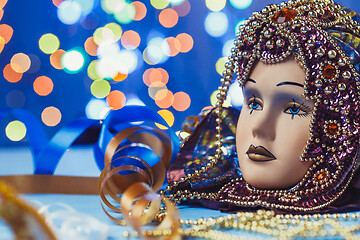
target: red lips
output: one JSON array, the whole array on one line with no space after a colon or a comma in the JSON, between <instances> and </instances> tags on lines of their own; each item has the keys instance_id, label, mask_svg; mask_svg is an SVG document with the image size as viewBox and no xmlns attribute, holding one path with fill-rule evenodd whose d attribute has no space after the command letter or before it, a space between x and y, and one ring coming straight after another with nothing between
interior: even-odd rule
<instances>
[{"instance_id":1,"label":"red lips","mask_svg":"<svg viewBox=\"0 0 360 240\"><path fill-rule=\"evenodd\" d=\"M263 146L259 146L255 147L254 145L250 145L250 146L246 153L251 160L256 161L260 161L258 162L264 161L268 161L275 160L276 158L273 154L264 147Z\"/></svg>"}]
</instances>

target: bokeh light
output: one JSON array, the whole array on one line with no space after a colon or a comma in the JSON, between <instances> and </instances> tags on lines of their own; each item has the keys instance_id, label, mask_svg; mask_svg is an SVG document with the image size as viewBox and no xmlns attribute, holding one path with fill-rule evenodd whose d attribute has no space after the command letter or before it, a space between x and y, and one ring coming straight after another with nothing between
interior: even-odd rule
<instances>
[{"instance_id":1,"label":"bokeh light","mask_svg":"<svg viewBox=\"0 0 360 240\"><path fill-rule=\"evenodd\" d=\"M155 95L155 102L158 107L163 108L168 108L172 105L174 101L174 97L173 93L169 90L165 89L160 89Z\"/></svg>"},{"instance_id":2,"label":"bokeh light","mask_svg":"<svg viewBox=\"0 0 360 240\"><path fill-rule=\"evenodd\" d=\"M113 80L119 82L125 80L127 78L128 74L126 74L119 72L119 74L118 72L114 78L113 76Z\"/></svg>"},{"instance_id":3,"label":"bokeh light","mask_svg":"<svg viewBox=\"0 0 360 240\"><path fill-rule=\"evenodd\" d=\"M193 39L189 34L185 33L182 33L178 35L177 34L176 39L179 40L181 46L180 48L180 52L185 53L190 51L193 47L194 43Z\"/></svg>"},{"instance_id":4,"label":"bokeh light","mask_svg":"<svg viewBox=\"0 0 360 240\"><path fill-rule=\"evenodd\" d=\"M4 11L1 7L0 9L0 21L1 21L4 14Z\"/></svg>"},{"instance_id":5,"label":"bokeh light","mask_svg":"<svg viewBox=\"0 0 360 240\"><path fill-rule=\"evenodd\" d=\"M23 139L26 135L27 130L25 124L20 121L16 120L15 120L13 121L12 121L6 126L5 131L7 137L12 141L19 141Z\"/></svg>"},{"instance_id":6,"label":"bokeh light","mask_svg":"<svg viewBox=\"0 0 360 240\"><path fill-rule=\"evenodd\" d=\"M177 24L179 17L176 11L170 8L169 8L162 10L159 15L159 21L161 25L167 28L171 28L175 26Z\"/></svg>"},{"instance_id":7,"label":"bokeh light","mask_svg":"<svg viewBox=\"0 0 360 240\"><path fill-rule=\"evenodd\" d=\"M228 28L228 19L226 15L222 12L210 12L207 16L205 20L205 29L208 34L214 37L218 37L224 35Z\"/></svg>"},{"instance_id":8,"label":"bokeh light","mask_svg":"<svg viewBox=\"0 0 360 240\"><path fill-rule=\"evenodd\" d=\"M113 110L117 110L122 108L125 106L126 98L124 93L118 90L113 90L115 91L111 91L106 98L106 101L109 107Z\"/></svg>"},{"instance_id":9,"label":"bokeh light","mask_svg":"<svg viewBox=\"0 0 360 240\"><path fill-rule=\"evenodd\" d=\"M190 12L191 6L188 0L183 1L180 5L172 5L171 8L175 10L177 13L179 17L183 17L187 15Z\"/></svg>"},{"instance_id":10,"label":"bokeh light","mask_svg":"<svg viewBox=\"0 0 360 240\"><path fill-rule=\"evenodd\" d=\"M55 34L48 33L41 36L41 37L39 40L39 46L40 50L44 52L46 54L51 54L58 50L60 45L60 42L57 36L53 35Z\"/></svg>"},{"instance_id":11,"label":"bokeh light","mask_svg":"<svg viewBox=\"0 0 360 240\"><path fill-rule=\"evenodd\" d=\"M126 3L125 0L101 0L101 6L104 11L109 14L113 14L113 13L121 10L125 7Z\"/></svg>"},{"instance_id":12,"label":"bokeh light","mask_svg":"<svg viewBox=\"0 0 360 240\"><path fill-rule=\"evenodd\" d=\"M39 70L41 66L41 62L38 56L34 54L30 54L27 56L29 56L31 63L29 70L28 69L27 73L35 73Z\"/></svg>"},{"instance_id":13,"label":"bokeh light","mask_svg":"<svg viewBox=\"0 0 360 240\"><path fill-rule=\"evenodd\" d=\"M41 118L44 124L50 127L52 127L57 125L60 123L62 116L61 111L57 108L53 106L51 106L44 109L41 114Z\"/></svg>"},{"instance_id":14,"label":"bokeh light","mask_svg":"<svg viewBox=\"0 0 360 240\"><path fill-rule=\"evenodd\" d=\"M150 83L160 82L167 85L169 78L168 72L165 69L161 68L148 68L143 74L143 81L145 84L145 85L149 86L152 84Z\"/></svg>"},{"instance_id":15,"label":"bokeh light","mask_svg":"<svg viewBox=\"0 0 360 240\"><path fill-rule=\"evenodd\" d=\"M174 94L174 101L172 105L175 110L179 111L183 111L187 110L190 106L191 102L190 96L187 93L183 92L178 92Z\"/></svg>"},{"instance_id":16,"label":"bokeh light","mask_svg":"<svg viewBox=\"0 0 360 240\"><path fill-rule=\"evenodd\" d=\"M105 29L110 29L113 35L113 37L112 41L117 42L121 38L123 31L120 25L116 23L112 22L113 23L109 23L104 26Z\"/></svg>"},{"instance_id":17,"label":"bokeh light","mask_svg":"<svg viewBox=\"0 0 360 240\"><path fill-rule=\"evenodd\" d=\"M81 7L78 2L74 1L66 0L62 2L61 2L57 10L57 14L59 19L65 24L71 25L74 24L79 21L79 20L81 16Z\"/></svg>"},{"instance_id":18,"label":"bokeh light","mask_svg":"<svg viewBox=\"0 0 360 240\"><path fill-rule=\"evenodd\" d=\"M22 73L19 73L13 70L10 63L6 65L3 70L3 75L4 77L8 82L15 83L21 80L21 79L23 75Z\"/></svg>"},{"instance_id":19,"label":"bokeh light","mask_svg":"<svg viewBox=\"0 0 360 240\"><path fill-rule=\"evenodd\" d=\"M144 58L145 62L148 59L147 63L152 65L164 63L170 57L168 57L170 50L169 48L165 49L163 44L164 38L160 37L154 37L149 41L148 46L144 51Z\"/></svg>"},{"instance_id":20,"label":"bokeh light","mask_svg":"<svg viewBox=\"0 0 360 240\"><path fill-rule=\"evenodd\" d=\"M26 100L25 96L23 92L18 90L11 90L6 96L6 103L8 107L13 108L20 108L24 106L26 101Z\"/></svg>"},{"instance_id":21,"label":"bokeh light","mask_svg":"<svg viewBox=\"0 0 360 240\"><path fill-rule=\"evenodd\" d=\"M221 57L223 58L219 58L216 63L215 66L217 73L221 75L222 77L222 74L225 69L225 64L227 60L227 57Z\"/></svg>"},{"instance_id":22,"label":"bokeh light","mask_svg":"<svg viewBox=\"0 0 360 240\"><path fill-rule=\"evenodd\" d=\"M81 9L81 15L84 16L88 15L92 10L94 6L94 0L73 0L73 1L78 3Z\"/></svg>"},{"instance_id":23,"label":"bokeh light","mask_svg":"<svg viewBox=\"0 0 360 240\"><path fill-rule=\"evenodd\" d=\"M10 26L6 24L1 24L0 27L0 36L3 40L1 41L6 41L1 44L7 44L9 42L13 35L13 28Z\"/></svg>"},{"instance_id":24,"label":"bokeh light","mask_svg":"<svg viewBox=\"0 0 360 240\"><path fill-rule=\"evenodd\" d=\"M83 68L85 61L84 55L78 50L74 50L76 49L72 50L71 50L64 53L61 59L62 66L71 73L76 73L80 71Z\"/></svg>"},{"instance_id":25,"label":"bokeh light","mask_svg":"<svg viewBox=\"0 0 360 240\"><path fill-rule=\"evenodd\" d=\"M50 62L52 66L56 69L62 69L64 68L61 62L62 57L65 53L65 50L60 49L56 51L50 55Z\"/></svg>"},{"instance_id":26,"label":"bokeh light","mask_svg":"<svg viewBox=\"0 0 360 240\"><path fill-rule=\"evenodd\" d=\"M65 0L52 0L53 4L57 7L59 7L60 3L64 1Z\"/></svg>"},{"instance_id":27,"label":"bokeh light","mask_svg":"<svg viewBox=\"0 0 360 240\"><path fill-rule=\"evenodd\" d=\"M166 0L150 0L151 5L155 8L158 9L162 9L166 8L169 4L170 3Z\"/></svg>"},{"instance_id":28,"label":"bokeh light","mask_svg":"<svg viewBox=\"0 0 360 240\"><path fill-rule=\"evenodd\" d=\"M231 40L227 40L223 46L222 53L223 57L226 57L230 56L231 52L231 48L232 49L234 45L233 41L234 43L234 39L229 39Z\"/></svg>"},{"instance_id":29,"label":"bokeh light","mask_svg":"<svg viewBox=\"0 0 360 240\"><path fill-rule=\"evenodd\" d=\"M86 18L81 18L80 21L81 26L85 29L88 30L92 30L96 28L98 26L99 22L99 15L94 12L92 12L85 17Z\"/></svg>"},{"instance_id":30,"label":"bokeh light","mask_svg":"<svg viewBox=\"0 0 360 240\"><path fill-rule=\"evenodd\" d=\"M132 22L135 17L136 13L136 9L135 9L134 5L131 4L125 1L125 6L121 9L115 12L114 13L114 17L119 23L124 24L128 24Z\"/></svg>"},{"instance_id":31,"label":"bokeh light","mask_svg":"<svg viewBox=\"0 0 360 240\"><path fill-rule=\"evenodd\" d=\"M129 30L124 32L121 38L121 43L125 49L131 50L135 49L140 45L140 41L141 41L140 37L138 33L132 30Z\"/></svg>"},{"instance_id":32,"label":"bokeh light","mask_svg":"<svg viewBox=\"0 0 360 240\"><path fill-rule=\"evenodd\" d=\"M156 81L156 82L151 83L148 89L148 93L150 97L154 100L155 100L155 97L158 92L158 91L163 90L167 90L167 88L165 84L161 82Z\"/></svg>"},{"instance_id":33,"label":"bokeh light","mask_svg":"<svg viewBox=\"0 0 360 240\"><path fill-rule=\"evenodd\" d=\"M205 0L206 7L210 10L213 11L221 11L226 5L226 0Z\"/></svg>"},{"instance_id":34,"label":"bokeh light","mask_svg":"<svg viewBox=\"0 0 360 240\"><path fill-rule=\"evenodd\" d=\"M234 8L239 9L245 9L247 8L252 4L253 0L229 0L230 3Z\"/></svg>"},{"instance_id":35,"label":"bokeh light","mask_svg":"<svg viewBox=\"0 0 360 240\"><path fill-rule=\"evenodd\" d=\"M48 77L46 76L38 76L33 83L33 88L36 93L41 96L46 96L50 94L53 90L54 85L52 80Z\"/></svg>"},{"instance_id":36,"label":"bokeh light","mask_svg":"<svg viewBox=\"0 0 360 240\"><path fill-rule=\"evenodd\" d=\"M98 45L95 42L93 37L89 37L85 42L84 45L85 51L91 56L96 56L97 54Z\"/></svg>"},{"instance_id":37,"label":"bokeh light","mask_svg":"<svg viewBox=\"0 0 360 240\"><path fill-rule=\"evenodd\" d=\"M231 105L235 107L240 107L243 105L244 101L244 99L242 89L239 84L238 82L235 82L230 85L228 93L229 97L230 97Z\"/></svg>"},{"instance_id":38,"label":"bokeh light","mask_svg":"<svg viewBox=\"0 0 360 240\"><path fill-rule=\"evenodd\" d=\"M20 108L24 106L26 101L26 100L25 96L23 92L18 90L11 90L6 96L6 105L11 108Z\"/></svg>"},{"instance_id":39,"label":"bokeh light","mask_svg":"<svg viewBox=\"0 0 360 240\"><path fill-rule=\"evenodd\" d=\"M10 63L12 68L15 72L22 73L26 72L30 67L31 63L29 56L23 53L17 53L16 55L15 53L11 59Z\"/></svg>"},{"instance_id":40,"label":"bokeh light","mask_svg":"<svg viewBox=\"0 0 360 240\"><path fill-rule=\"evenodd\" d=\"M85 108L85 111L87 118L92 119L100 119L98 120L104 119L107 114L110 110L105 100L93 98L88 103Z\"/></svg>"},{"instance_id":41,"label":"bokeh light","mask_svg":"<svg viewBox=\"0 0 360 240\"><path fill-rule=\"evenodd\" d=\"M96 70L98 62L100 61L98 60L93 60L89 65L87 69L87 73L90 79L95 80L102 78L97 74L97 70Z\"/></svg>"},{"instance_id":42,"label":"bokeh light","mask_svg":"<svg viewBox=\"0 0 360 240\"><path fill-rule=\"evenodd\" d=\"M174 123L175 118L174 117L173 113L168 110L159 110L157 113L161 116L170 127L172 127ZM158 127L163 130L168 129L168 128L162 125L163 124L155 123L157 127Z\"/></svg>"},{"instance_id":43,"label":"bokeh light","mask_svg":"<svg viewBox=\"0 0 360 240\"><path fill-rule=\"evenodd\" d=\"M146 15L147 11L146 5L139 1L135 1L131 3L135 9L135 15L133 19L134 21L138 21L142 20Z\"/></svg>"},{"instance_id":44,"label":"bokeh light","mask_svg":"<svg viewBox=\"0 0 360 240\"><path fill-rule=\"evenodd\" d=\"M180 51L181 47L181 45L180 41L176 38L172 37L168 37L163 41L162 46L163 52L167 55L173 57L177 55Z\"/></svg>"},{"instance_id":45,"label":"bokeh light","mask_svg":"<svg viewBox=\"0 0 360 240\"><path fill-rule=\"evenodd\" d=\"M90 89L93 96L97 98L104 98L110 93L111 87L110 83L108 81L100 79L101 80L95 80L91 85Z\"/></svg>"},{"instance_id":46,"label":"bokeh light","mask_svg":"<svg viewBox=\"0 0 360 240\"><path fill-rule=\"evenodd\" d=\"M168 0L168 2L172 5L180 5L186 0Z\"/></svg>"}]
</instances>

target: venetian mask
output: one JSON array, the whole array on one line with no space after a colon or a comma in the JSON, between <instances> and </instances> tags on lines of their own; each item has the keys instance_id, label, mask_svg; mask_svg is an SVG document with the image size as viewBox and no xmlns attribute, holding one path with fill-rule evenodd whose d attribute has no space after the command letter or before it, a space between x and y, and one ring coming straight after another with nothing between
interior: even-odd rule
<instances>
[{"instance_id":1,"label":"venetian mask","mask_svg":"<svg viewBox=\"0 0 360 240\"><path fill-rule=\"evenodd\" d=\"M310 211L326 207L338 199L348 186L358 165L359 127L360 114L359 105L359 56L357 48L360 41L358 15L352 11L330 1L313 0L309 1L296 0L278 5L270 5L259 12L255 12L240 30L222 81L225 93L233 71L237 71L238 79L245 92L247 113L241 113L239 124L244 120L252 121L250 125L263 121L263 128L243 129L246 125L238 127L238 149L243 178L235 179L221 189L220 201L239 206L261 206L287 210ZM282 106L282 113L277 110L279 114L271 113L271 94L284 86L275 86L284 81L303 84L303 88L295 90L295 85L291 85L298 96L301 89L303 99L287 99ZM294 65L293 75L289 74L284 80L283 72L276 78L276 73L264 75L272 65L274 69L286 63L291 55L304 73L303 82L296 80L297 69ZM294 113L300 110L311 115L297 125ZM261 150L262 142L255 137L260 135L267 136L270 150L265 146ZM274 144L274 134L283 134L282 144ZM282 116L286 111L290 114L288 123L282 122ZM218 107L222 104L225 94L221 92ZM241 140L241 134L248 135L250 140ZM259 66L263 68L264 74L257 71ZM266 172L264 165L268 165L270 174ZM286 166L286 161L290 161L292 166ZM261 154L266 161L259 161ZM264 91L256 90L256 84ZM285 161L284 166L280 165L280 160ZM285 134L294 135L289 138ZM248 159L242 163L242 158ZM253 169L257 170L249 173Z\"/></svg>"}]
</instances>

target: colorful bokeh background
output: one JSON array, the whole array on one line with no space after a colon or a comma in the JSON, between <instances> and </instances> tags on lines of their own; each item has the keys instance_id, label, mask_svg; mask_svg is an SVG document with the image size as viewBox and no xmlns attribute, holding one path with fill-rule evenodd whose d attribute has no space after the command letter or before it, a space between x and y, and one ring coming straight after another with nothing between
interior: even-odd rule
<instances>
[{"instance_id":1,"label":"colorful bokeh background","mask_svg":"<svg viewBox=\"0 0 360 240\"><path fill-rule=\"evenodd\" d=\"M29 111L40 121L50 139L62 127L77 118L85 116L92 119L103 119L110 110L120 109L127 105L145 105L159 113L175 131L180 129L182 123L188 115L197 115L202 109L214 106L220 77L239 25L254 12L271 3L281 3L279 0L153 0L139 1L115 0L0 0L0 109L4 111L19 108ZM12 116L8 116L0 122L0 145L8 146L26 144L27 126ZM230 88L227 104L237 107L242 106L242 94L236 82ZM360 5L358 1L343 0L338 2L359 12Z\"/></svg>"}]
</instances>

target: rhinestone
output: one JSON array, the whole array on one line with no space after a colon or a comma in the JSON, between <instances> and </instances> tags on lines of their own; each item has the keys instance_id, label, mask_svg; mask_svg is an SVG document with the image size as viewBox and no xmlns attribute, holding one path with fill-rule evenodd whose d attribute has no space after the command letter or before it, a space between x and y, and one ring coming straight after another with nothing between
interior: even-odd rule
<instances>
[{"instance_id":1,"label":"rhinestone","mask_svg":"<svg viewBox=\"0 0 360 240\"><path fill-rule=\"evenodd\" d=\"M320 47L320 49L319 47L316 51L317 55L321 57L322 56L325 54L325 50L324 49Z\"/></svg>"},{"instance_id":2,"label":"rhinestone","mask_svg":"<svg viewBox=\"0 0 360 240\"><path fill-rule=\"evenodd\" d=\"M346 63L344 59L340 58L338 61L339 66L345 66Z\"/></svg>"},{"instance_id":3,"label":"rhinestone","mask_svg":"<svg viewBox=\"0 0 360 240\"><path fill-rule=\"evenodd\" d=\"M315 43L314 40L310 39L307 41L308 46L313 47Z\"/></svg>"},{"instance_id":4,"label":"rhinestone","mask_svg":"<svg viewBox=\"0 0 360 240\"><path fill-rule=\"evenodd\" d=\"M311 11L307 14L311 17L316 18L317 17L317 13L313 11Z\"/></svg>"},{"instance_id":5,"label":"rhinestone","mask_svg":"<svg viewBox=\"0 0 360 240\"><path fill-rule=\"evenodd\" d=\"M248 40L250 44L253 44L255 41L255 39L252 35L251 38L250 36Z\"/></svg>"},{"instance_id":6,"label":"rhinestone","mask_svg":"<svg viewBox=\"0 0 360 240\"><path fill-rule=\"evenodd\" d=\"M337 124L335 123L330 123L327 127L327 132L331 135L336 136L334 135L338 135L339 131L339 128Z\"/></svg>"},{"instance_id":7,"label":"rhinestone","mask_svg":"<svg viewBox=\"0 0 360 240\"><path fill-rule=\"evenodd\" d=\"M268 30L267 29L264 33L264 35L266 38L270 38L271 36L271 32Z\"/></svg>"},{"instance_id":8,"label":"rhinestone","mask_svg":"<svg viewBox=\"0 0 360 240\"><path fill-rule=\"evenodd\" d=\"M305 34L306 32L307 34L307 28L304 26L300 28L301 33Z\"/></svg>"},{"instance_id":9,"label":"rhinestone","mask_svg":"<svg viewBox=\"0 0 360 240\"><path fill-rule=\"evenodd\" d=\"M318 80L315 80L315 86L318 88L320 88L323 84L321 80L320 79L316 79Z\"/></svg>"},{"instance_id":10,"label":"rhinestone","mask_svg":"<svg viewBox=\"0 0 360 240\"><path fill-rule=\"evenodd\" d=\"M335 58L336 56L336 51L334 50L330 50L328 53L329 58Z\"/></svg>"},{"instance_id":11,"label":"rhinestone","mask_svg":"<svg viewBox=\"0 0 360 240\"><path fill-rule=\"evenodd\" d=\"M323 70L323 73L324 77L328 78L326 79L331 79L335 77L336 75L336 70L334 66L330 64L328 64L328 66L327 64Z\"/></svg>"},{"instance_id":12,"label":"rhinestone","mask_svg":"<svg viewBox=\"0 0 360 240\"><path fill-rule=\"evenodd\" d=\"M272 49L274 46L274 44L272 40L268 40L266 43L266 47L270 49Z\"/></svg>"},{"instance_id":13,"label":"rhinestone","mask_svg":"<svg viewBox=\"0 0 360 240\"><path fill-rule=\"evenodd\" d=\"M249 57L249 53L246 51L245 50L242 54L243 59L244 58L248 58Z\"/></svg>"},{"instance_id":14,"label":"rhinestone","mask_svg":"<svg viewBox=\"0 0 360 240\"><path fill-rule=\"evenodd\" d=\"M283 39L279 39L276 41L276 45L279 47L283 47L285 45L285 41Z\"/></svg>"},{"instance_id":15,"label":"rhinestone","mask_svg":"<svg viewBox=\"0 0 360 240\"><path fill-rule=\"evenodd\" d=\"M324 90L325 94L331 94L332 92L332 88L328 86L328 88L327 86Z\"/></svg>"},{"instance_id":16,"label":"rhinestone","mask_svg":"<svg viewBox=\"0 0 360 240\"><path fill-rule=\"evenodd\" d=\"M342 75L344 78L345 79L350 79L351 77L351 73L349 71L345 71Z\"/></svg>"},{"instance_id":17,"label":"rhinestone","mask_svg":"<svg viewBox=\"0 0 360 240\"><path fill-rule=\"evenodd\" d=\"M340 83L338 84L338 88L340 91L344 91L346 88L346 84L344 83Z\"/></svg>"},{"instance_id":18,"label":"rhinestone","mask_svg":"<svg viewBox=\"0 0 360 240\"><path fill-rule=\"evenodd\" d=\"M272 19L273 22L276 23L283 23L288 22L295 18L297 16L298 12L297 10L286 8L284 8L275 15Z\"/></svg>"}]
</instances>

